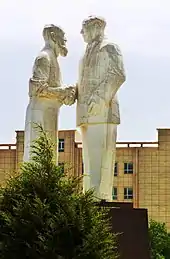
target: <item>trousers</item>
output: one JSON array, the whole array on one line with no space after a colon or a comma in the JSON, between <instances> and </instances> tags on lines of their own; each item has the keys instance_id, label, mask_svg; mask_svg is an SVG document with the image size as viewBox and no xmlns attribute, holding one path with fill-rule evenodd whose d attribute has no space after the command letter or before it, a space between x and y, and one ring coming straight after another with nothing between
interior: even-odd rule
<instances>
[{"instance_id":1,"label":"trousers","mask_svg":"<svg viewBox=\"0 0 170 259\"><path fill-rule=\"evenodd\" d=\"M112 201L112 193L114 173L114 169L116 150L117 126L116 124L89 124L80 126L80 130L82 138L83 152L84 175L83 180L83 193L90 189L94 189L94 196L98 199L104 199L108 201Z\"/></svg>"},{"instance_id":2,"label":"trousers","mask_svg":"<svg viewBox=\"0 0 170 259\"><path fill-rule=\"evenodd\" d=\"M59 110L61 105L57 100L53 100L42 98L31 98L26 111L25 127L24 138L24 152L23 161L26 162L30 160L31 160L31 146L35 140L39 137L39 132L36 127L36 123L37 124L41 125L43 129L47 134L50 140L53 145L53 154L54 160L57 165L58 161L57 142L58 132L58 122Z\"/></svg>"}]
</instances>

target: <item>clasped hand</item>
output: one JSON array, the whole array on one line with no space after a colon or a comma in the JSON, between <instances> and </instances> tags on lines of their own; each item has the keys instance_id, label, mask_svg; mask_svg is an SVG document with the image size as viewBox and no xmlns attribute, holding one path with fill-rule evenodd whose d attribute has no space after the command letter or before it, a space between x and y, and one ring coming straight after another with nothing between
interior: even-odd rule
<instances>
[{"instance_id":1,"label":"clasped hand","mask_svg":"<svg viewBox=\"0 0 170 259\"><path fill-rule=\"evenodd\" d=\"M76 86L69 86L64 89L65 92L65 96L62 102L63 102L63 104L71 106L71 105L75 103L76 97Z\"/></svg>"}]
</instances>

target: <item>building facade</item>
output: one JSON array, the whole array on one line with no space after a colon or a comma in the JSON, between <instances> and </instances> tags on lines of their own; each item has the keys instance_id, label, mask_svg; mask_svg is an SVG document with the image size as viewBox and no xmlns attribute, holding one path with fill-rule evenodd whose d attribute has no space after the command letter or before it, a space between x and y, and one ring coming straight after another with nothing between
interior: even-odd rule
<instances>
[{"instance_id":1,"label":"building facade","mask_svg":"<svg viewBox=\"0 0 170 259\"><path fill-rule=\"evenodd\" d=\"M147 208L149 217L158 221L166 223L169 230L170 230L170 129L158 129L158 140L155 142L117 142L116 161L113 171L114 176L113 187L113 201L126 202L133 202L133 206L139 208ZM83 174L82 147L81 139L79 133L74 130L61 130L59 133L58 143L59 159L59 163L64 165L64 170L67 170L68 174L78 176ZM16 144L0 144L0 180L3 184L11 173L19 169L20 164L22 162L24 143L24 131L16 131Z\"/></svg>"}]
</instances>

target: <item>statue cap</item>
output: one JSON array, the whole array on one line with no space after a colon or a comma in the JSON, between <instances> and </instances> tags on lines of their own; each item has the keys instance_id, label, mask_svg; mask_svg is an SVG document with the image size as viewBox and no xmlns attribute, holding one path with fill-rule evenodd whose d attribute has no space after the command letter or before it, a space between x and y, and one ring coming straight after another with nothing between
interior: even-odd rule
<instances>
[{"instance_id":1,"label":"statue cap","mask_svg":"<svg viewBox=\"0 0 170 259\"><path fill-rule=\"evenodd\" d=\"M59 26L52 24L47 24L44 26L43 33L44 35L44 32L49 30L50 31L54 31L58 34L63 34L64 35L65 34L62 28Z\"/></svg>"},{"instance_id":2,"label":"statue cap","mask_svg":"<svg viewBox=\"0 0 170 259\"><path fill-rule=\"evenodd\" d=\"M87 19L83 20L82 26L83 24L83 26L87 26L92 23L98 23L101 27L105 27L106 26L106 22L104 18L99 16L89 16Z\"/></svg>"}]
</instances>

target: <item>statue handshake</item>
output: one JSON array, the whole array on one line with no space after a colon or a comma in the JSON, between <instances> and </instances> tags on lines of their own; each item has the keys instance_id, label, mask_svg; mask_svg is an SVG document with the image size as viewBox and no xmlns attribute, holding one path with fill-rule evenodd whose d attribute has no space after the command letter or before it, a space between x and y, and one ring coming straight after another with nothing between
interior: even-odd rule
<instances>
[{"instance_id":1,"label":"statue handshake","mask_svg":"<svg viewBox=\"0 0 170 259\"><path fill-rule=\"evenodd\" d=\"M37 81L37 83L34 79L30 79L29 88L29 96L32 97L44 98L51 99L55 100L54 99L58 100L61 104L69 105L70 106L75 103L76 97L76 86L70 86L62 87L64 86L54 87L50 87L48 84L48 83Z\"/></svg>"},{"instance_id":2,"label":"statue handshake","mask_svg":"<svg viewBox=\"0 0 170 259\"><path fill-rule=\"evenodd\" d=\"M71 106L71 105L75 103L76 97L76 86L66 86L68 87L64 88L64 94L65 92L64 97L64 98L62 102L63 104Z\"/></svg>"}]
</instances>

